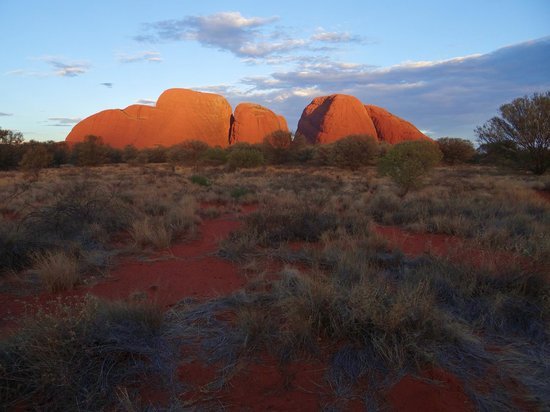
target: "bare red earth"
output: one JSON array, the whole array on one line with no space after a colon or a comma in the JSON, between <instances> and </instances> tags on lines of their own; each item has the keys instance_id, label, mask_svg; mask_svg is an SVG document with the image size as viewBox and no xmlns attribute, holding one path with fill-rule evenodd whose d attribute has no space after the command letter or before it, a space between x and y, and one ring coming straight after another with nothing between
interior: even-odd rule
<instances>
[{"instance_id":1,"label":"bare red earth","mask_svg":"<svg viewBox=\"0 0 550 412\"><path fill-rule=\"evenodd\" d=\"M459 237L442 234L428 233L418 233L410 232L396 226L392 226L372 225L375 232L382 236L394 247L400 250L405 254L411 256L420 256L426 254L430 254L439 257L446 257L455 262L460 262L483 267L487 269L496 269L512 265L519 265L525 268L529 268L534 265L529 259L507 252L486 251L468 244L465 240Z\"/></svg>"},{"instance_id":2,"label":"bare red earth","mask_svg":"<svg viewBox=\"0 0 550 412\"><path fill-rule=\"evenodd\" d=\"M126 298L134 293L144 293L164 307L168 307L189 296L204 298L226 295L244 286L245 282L237 266L214 255L217 248L217 243L240 225L237 214L206 221L202 224L199 237L191 242L174 245L169 251L143 261L129 257L123 258L112 271L109 278L89 288L82 288L57 294L42 294L38 296L20 298L5 294L0 295L1 314L3 319L0 330L16 324L28 305L34 304L44 308L60 299L79 299L87 293L110 299ZM215 376L215 366L209 366L194 362L180 365L178 375L182 382L194 389L182 394L184 404L199 408L206 402L216 402L229 410L272 411L308 411L319 410L330 405L353 411L365 410L361 399L345 400L336 400L325 380L327 362L315 360L294 362L282 368L274 358L263 356L260 362L245 365L235 373L224 388L214 393L209 393L203 389ZM461 384L455 377L443 371L435 370L426 373L426 378L436 380L437 384L407 376L390 390L387 397L390 404L396 411L468 411L472 409ZM376 226L376 231L389 239L390 243L403 249L404 253L417 255L430 251L435 254L446 255L452 248L461 246L461 242L455 238L441 235L418 235L405 232L399 228ZM164 394L143 392L143 399L152 401L167 400ZM243 213L254 211L256 206L252 205L244 208Z\"/></svg>"},{"instance_id":3,"label":"bare red earth","mask_svg":"<svg viewBox=\"0 0 550 412\"><path fill-rule=\"evenodd\" d=\"M450 374L440 369L435 369L426 372L424 377L433 382L418 379L408 375L406 376L390 390L388 397L389 402L396 410L404 412L429 412L434 411L455 412L472 411L473 408L471 403L464 392L463 386L457 378Z\"/></svg>"}]
</instances>

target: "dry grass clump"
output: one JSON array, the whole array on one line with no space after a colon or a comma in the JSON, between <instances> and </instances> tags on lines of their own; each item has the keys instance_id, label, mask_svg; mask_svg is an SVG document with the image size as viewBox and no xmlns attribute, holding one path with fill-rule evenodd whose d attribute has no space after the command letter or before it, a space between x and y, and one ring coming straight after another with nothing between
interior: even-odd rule
<instances>
[{"instance_id":1,"label":"dry grass clump","mask_svg":"<svg viewBox=\"0 0 550 412\"><path fill-rule=\"evenodd\" d=\"M41 410L110 410L117 406L119 390L131 391L132 398L137 398L141 382L169 385L175 368L172 360L176 350L163 335L164 324L162 310L145 301L109 302L88 297L84 302L60 302L47 312L40 310L25 321L17 333L0 341L0 408L7 410L32 407Z\"/></svg>"},{"instance_id":2,"label":"dry grass clump","mask_svg":"<svg viewBox=\"0 0 550 412\"><path fill-rule=\"evenodd\" d=\"M6 217L0 217L0 272L18 271L29 268L35 263L34 256L46 256L50 251L69 250L68 255L73 255L79 259L83 270L92 272L104 269L109 257L114 254L112 240L125 232L131 234L138 247L166 248L174 241L194 236L199 219L197 213L198 205L190 189L191 183L183 176L169 172L162 168L150 168L137 175L134 168L109 166L92 170L75 168L71 169L50 170L31 183L15 179L11 183L0 179L0 184L6 189L0 197L0 209Z\"/></svg>"},{"instance_id":3,"label":"dry grass clump","mask_svg":"<svg viewBox=\"0 0 550 412\"><path fill-rule=\"evenodd\" d=\"M41 254L36 254L33 259L33 265L32 269L38 276L49 292L56 292L71 289L81 281L80 263L77 257L70 255L63 251L47 251Z\"/></svg>"},{"instance_id":4,"label":"dry grass clump","mask_svg":"<svg viewBox=\"0 0 550 412\"><path fill-rule=\"evenodd\" d=\"M502 179L480 178L473 177L468 179L461 178L435 181L433 185L402 199L390 190L378 190L367 202L366 208L376 221L383 224L400 226L418 232L442 233L471 239L484 247L495 250L506 250L544 262L548 260L547 252L550 248L550 207L546 201L540 198L529 187Z\"/></svg>"}]
</instances>

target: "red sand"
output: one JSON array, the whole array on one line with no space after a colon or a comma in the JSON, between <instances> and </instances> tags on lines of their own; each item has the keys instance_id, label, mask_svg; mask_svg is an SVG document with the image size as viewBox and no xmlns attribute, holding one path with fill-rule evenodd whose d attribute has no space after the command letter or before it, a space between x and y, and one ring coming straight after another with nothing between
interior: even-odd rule
<instances>
[{"instance_id":1,"label":"red sand","mask_svg":"<svg viewBox=\"0 0 550 412\"><path fill-rule=\"evenodd\" d=\"M226 216L204 222L201 227L200 235L197 239L190 242L175 245L165 253L158 255L153 261L136 261L135 257L123 258L111 272L109 277L94 286L79 288L54 294L42 293L37 296L25 296L21 297L4 293L0 294L0 329L6 331L16 326L18 320L23 314L34 312L36 306L45 307L58 301L74 297L81 297L88 293L97 296L110 299L124 299L135 293L145 293L163 307L168 307L189 296L205 298L228 294L242 287L245 283L245 279L239 275L239 268L231 262L213 255L217 249L217 242L239 227L240 223L236 216L228 217Z\"/></svg>"},{"instance_id":2,"label":"red sand","mask_svg":"<svg viewBox=\"0 0 550 412\"><path fill-rule=\"evenodd\" d=\"M418 379L408 375L406 376L389 391L388 400L395 410L406 412L423 412L436 411L453 412L472 411L473 407L464 392L463 386L457 378L450 374L440 369L436 369L426 372L424 377L438 382L431 382Z\"/></svg>"},{"instance_id":3,"label":"red sand","mask_svg":"<svg viewBox=\"0 0 550 412\"><path fill-rule=\"evenodd\" d=\"M426 233L416 233L407 231L397 226L384 226L375 224L373 227L374 231L385 238L391 246L401 250L405 254L411 256L420 256L424 254L430 254L439 257L447 257L456 262L461 262L483 267L489 269L495 269L518 264L525 268L534 266L528 258L508 252L500 252L484 250L468 245L467 240L459 237L442 234Z\"/></svg>"},{"instance_id":4,"label":"red sand","mask_svg":"<svg viewBox=\"0 0 550 412\"><path fill-rule=\"evenodd\" d=\"M129 257L122 259L106 280L88 288L83 287L58 294L41 294L37 296L19 298L5 294L0 295L0 304L3 318L12 318L0 324L0 328L12 327L25 310L25 305L36 303L42 308L60 298L80 297L87 293L111 299L125 298L136 292L145 293L161 305L167 307L188 296L206 298L228 294L244 286L244 278L240 276L238 267L232 263L215 256L217 242L241 225L234 214L206 221L202 224L199 237L191 242L174 245L169 251L158 255L153 259L141 262ZM181 365L177 373L181 380L196 389L183 394L183 403L200 408L205 402L214 401L230 410L273 411L302 411L319 410L330 405L349 410L365 410L360 399L336 401L324 378L327 363L314 360L295 362L282 368L275 359L265 356L260 363L251 363L238 370L225 387L216 393L205 392L204 386L214 378L215 368L195 363ZM464 392L461 384L454 376L440 370L426 372L426 378L437 380L438 384L406 376L388 392L387 398L391 406L397 411L470 411L472 407ZM457 248L464 247L460 239L444 235L412 234L395 227L376 226L375 230L407 254L418 255L428 251L437 255L444 255ZM144 399L163 400L162 394L156 393L149 394L143 393ZM257 209L255 205L244 208L243 214Z\"/></svg>"}]
</instances>

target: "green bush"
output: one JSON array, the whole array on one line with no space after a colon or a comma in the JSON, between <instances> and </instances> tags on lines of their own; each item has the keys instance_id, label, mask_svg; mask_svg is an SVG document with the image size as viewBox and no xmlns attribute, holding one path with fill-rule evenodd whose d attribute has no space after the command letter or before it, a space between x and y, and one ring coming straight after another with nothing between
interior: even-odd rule
<instances>
[{"instance_id":1,"label":"green bush","mask_svg":"<svg viewBox=\"0 0 550 412\"><path fill-rule=\"evenodd\" d=\"M332 165L353 170L356 170L362 166L369 165L379 152L378 142L372 136L364 135L350 135L339 140L331 145L331 152L330 156Z\"/></svg>"},{"instance_id":2,"label":"green bush","mask_svg":"<svg viewBox=\"0 0 550 412\"><path fill-rule=\"evenodd\" d=\"M0 170L6 170L16 168L22 158L24 151L23 141L24 141L23 135L19 132L16 132L0 128Z\"/></svg>"},{"instance_id":3,"label":"green bush","mask_svg":"<svg viewBox=\"0 0 550 412\"><path fill-rule=\"evenodd\" d=\"M53 166L53 154L48 151L44 144L32 144L25 152L19 164L22 169L30 172L38 173L41 169Z\"/></svg>"},{"instance_id":4,"label":"green bush","mask_svg":"<svg viewBox=\"0 0 550 412\"><path fill-rule=\"evenodd\" d=\"M406 141L398 144L391 148L385 156L381 158L378 164L379 173L383 175L388 175L403 191L403 196L411 189L418 187L421 183L423 176L431 170L442 160L443 156L437 144L426 141Z\"/></svg>"},{"instance_id":5,"label":"green bush","mask_svg":"<svg viewBox=\"0 0 550 412\"><path fill-rule=\"evenodd\" d=\"M101 137L93 135L87 135L82 142L76 143L73 148L72 155L73 162L81 166L97 166L106 162L108 158L107 148L104 144Z\"/></svg>"},{"instance_id":6,"label":"green bush","mask_svg":"<svg viewBox=\"0 0 550 412\"><path fill-rule=\"evenodd\" d=\"M469 140L457 138L444 137L437 140L439 148L443 154L443 161L448 164L464 163L472 160L476 153L474 146Z\"/></svg>"},{"instance_id":7,"label":"green bush","mask_svg":"<svg viewBox=\"0 0 550 412\"><path fill-rule=\"evenodd\" d=\"M290 159L290 154L292 142L292 136L290 132L282 130L278 130L265 136L263 143L263 151L266 159L269 163L276 164L280 164L288 162Z\"/></svg>"},{"instance_id":8,"label":"green bush","mask_svg":"<svg viewBox=\"0 0 550 412\"><path fill-rule=\"evenodd\" d=\"M240 168L253 168L261 166L265 163L264 157L262 152L252 146L246 146L239 148L233 148L230 152L228 159L228 165L230 169L234 170Z\"/></svg>"},{"instance_id":9,"label":"green bush","mask_svg":"<svg viewBox=\"0 0 550 412\"><path fill-rule=\"evenodd\" d=\"M191 182L200 186L204 186L207 187L211 185L211 183L209 179L204 176L200 175L193 175L189 178Z\"/></svg>"},{"instance_id":10,"label":"green bush","mask_svg":"<svg viewBox=\"0 0 550 412\"><path fill-rule=\"evenodd\" d=\"M174 146L168 149L167 156L167 161L173 164L196 165L198 161L201 157L209 148L208 144L198 140L190 140Z\"/></svg>"},{"instance_id":11,"label":"green bush","mask_svg":"<svg viewBox=\"0 0 550 412\"><path fill-rule=\"evenodd\" d=\"M226 163L228 158L228 153L223 149L219 147L209 148L204 152L202 154L200 158L200 162L207 165L213 166L217 166L222 165Z\"/></svg>"}]
</instances>

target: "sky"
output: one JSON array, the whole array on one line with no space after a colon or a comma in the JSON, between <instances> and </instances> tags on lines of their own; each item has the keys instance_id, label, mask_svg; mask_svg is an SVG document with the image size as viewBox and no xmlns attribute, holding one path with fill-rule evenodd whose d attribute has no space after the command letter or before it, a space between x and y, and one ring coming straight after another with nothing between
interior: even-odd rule
<instances>
[{"instance_id":1,"label":"sky","mask_svg":"<svg viewBox=\"0 0 550 412\"><path fill-rule=\"evenodd\" d=\"M99 111L111 108L123 108L134 103L153 104L164 90L176 87L218 93L226 96L233 108L240 102L257 102L286 117L291 130L295 130L302 110L314 97L338 93L354 95L366 104L378 105L409 121L433 138L449 136L475 140L474 129L498 113L499 107L517 97L550 90L550 0L411 0L251 1L122 0L67 1L0 0L0 48L0 128L21 131L26 140L63 140L78 121Z\"/></svg>"}]
</instances>

